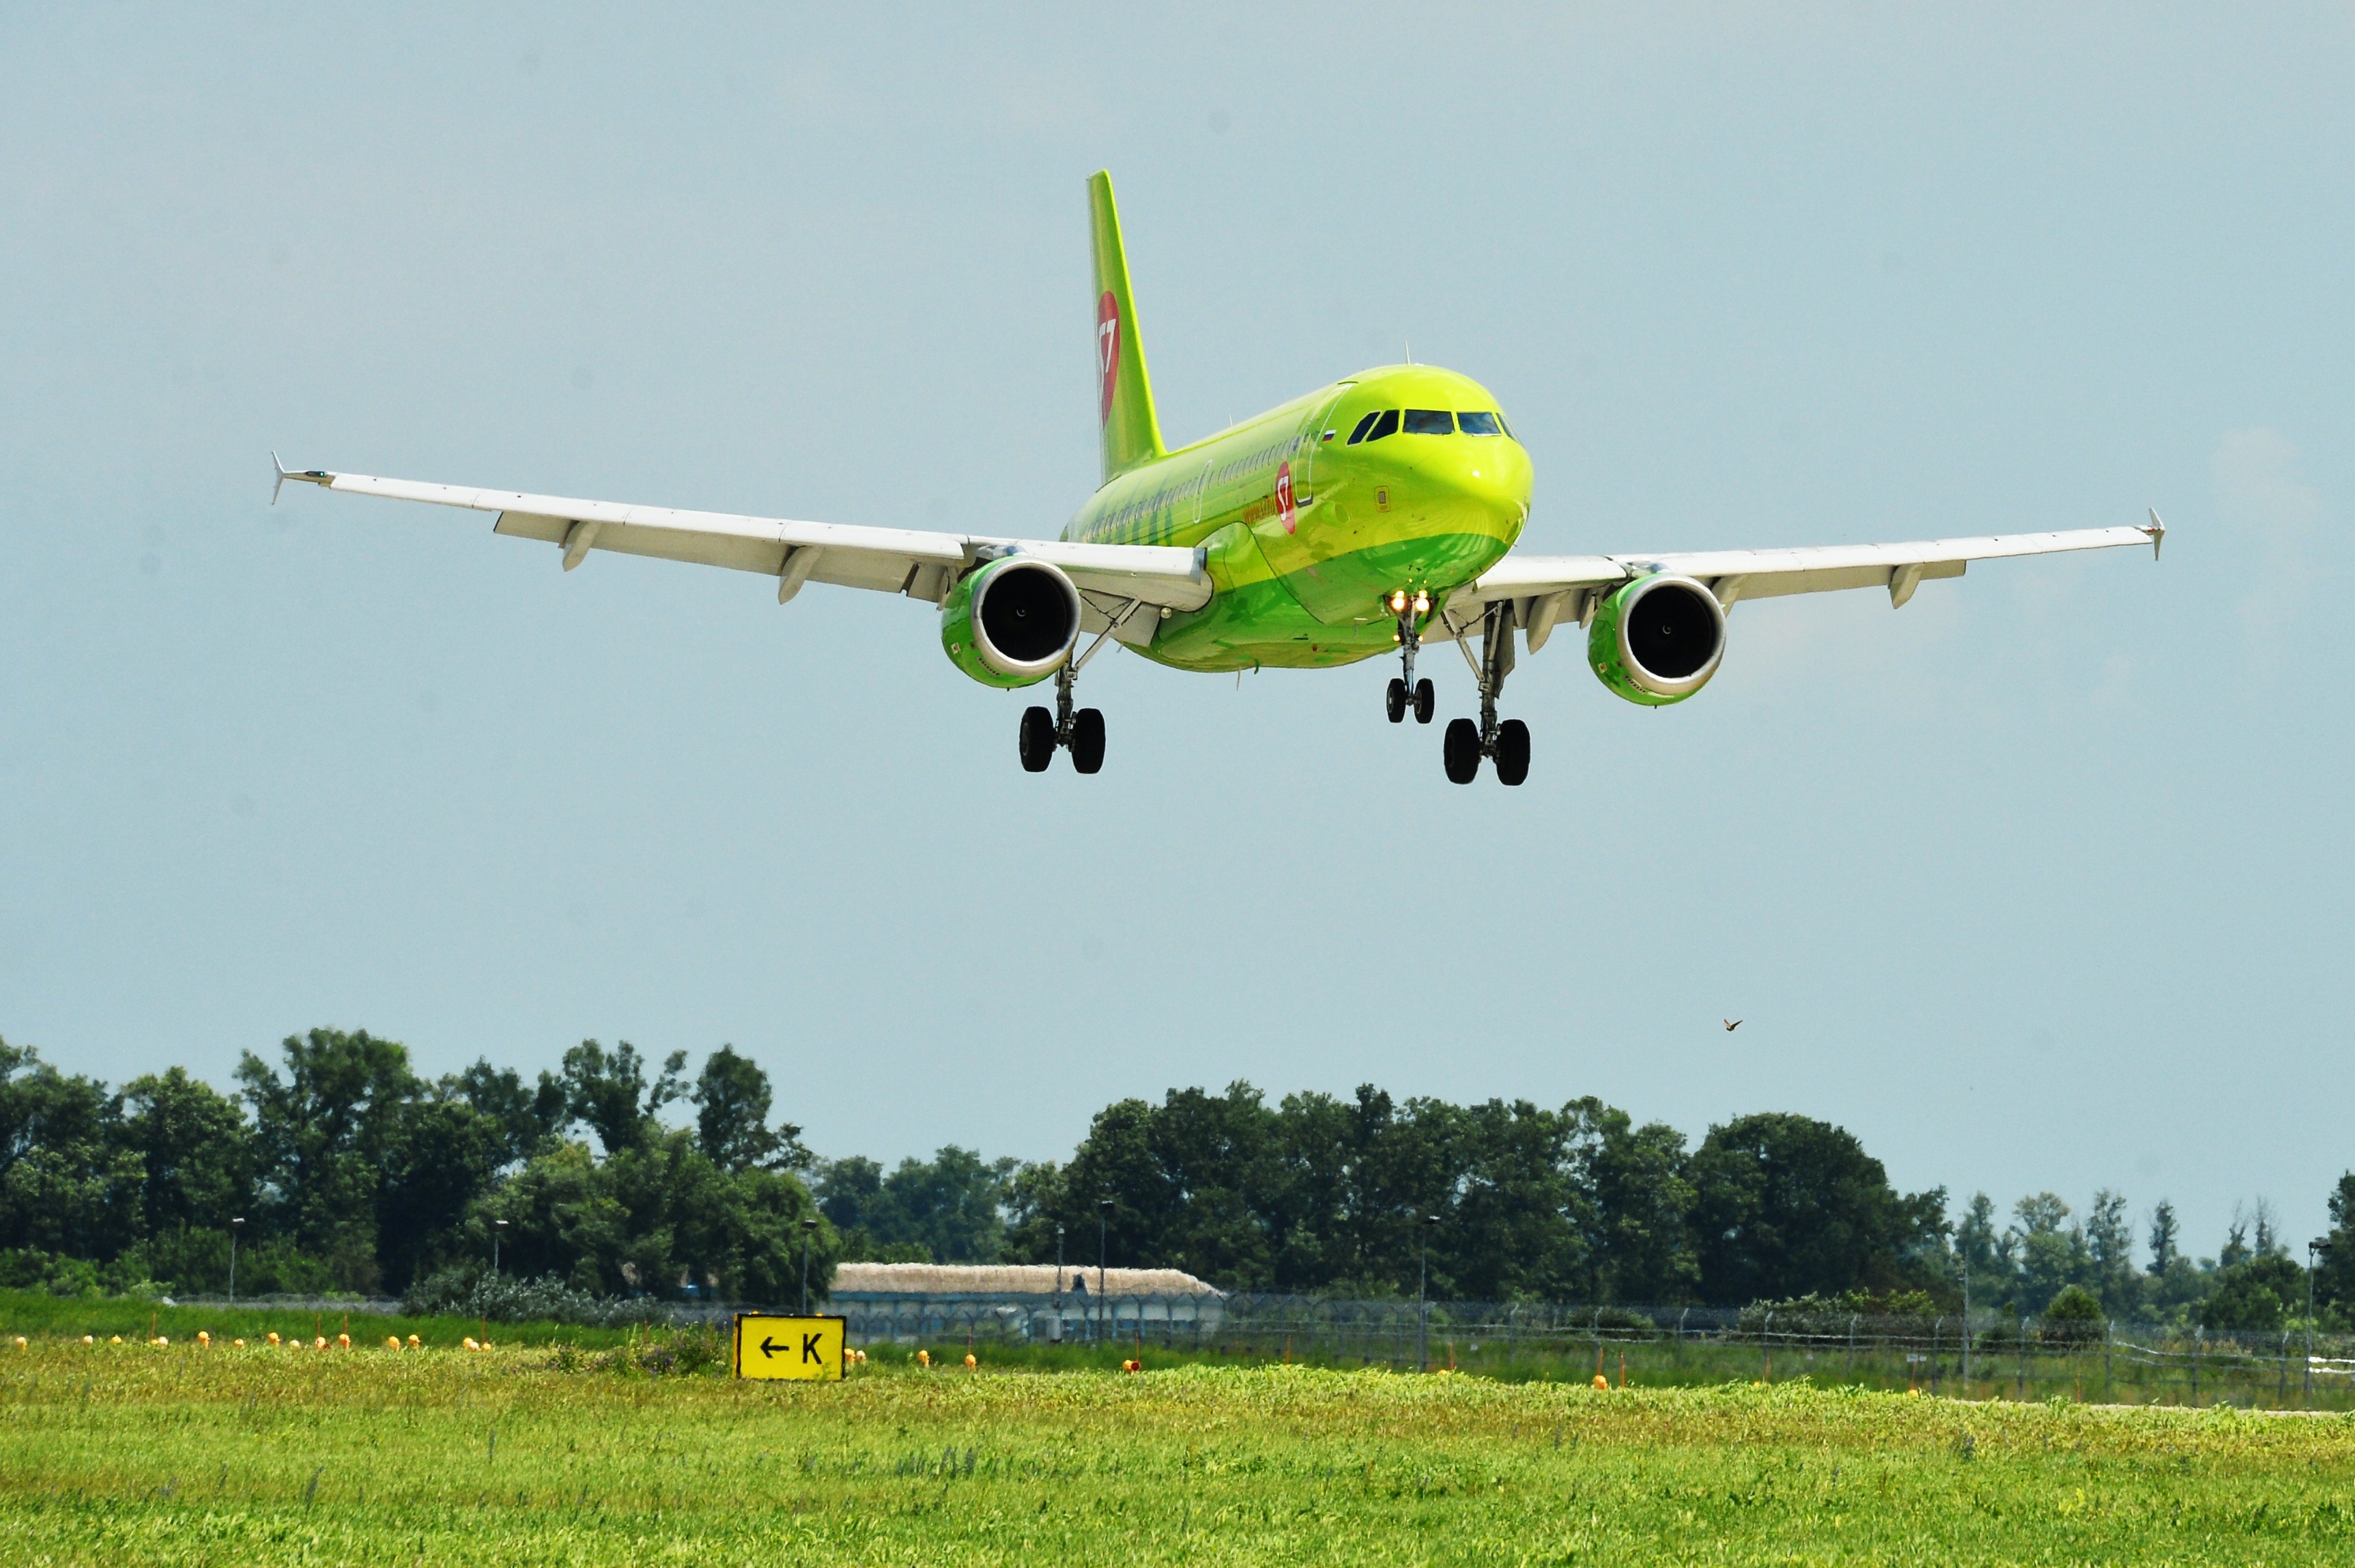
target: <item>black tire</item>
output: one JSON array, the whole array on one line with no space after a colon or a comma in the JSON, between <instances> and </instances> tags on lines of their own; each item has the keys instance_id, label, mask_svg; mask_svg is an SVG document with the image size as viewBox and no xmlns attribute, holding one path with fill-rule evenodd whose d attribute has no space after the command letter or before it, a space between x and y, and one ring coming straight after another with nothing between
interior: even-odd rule
<instances>
[{"instance_id":1,"label":"black tire","mask_svg":"<svg viewBox=\"0 0 2355 1568\"><path fill-rule=\"evenodd\" d=\"M1402 720L1407 708L1408 697L1405 685L1401 677L1391 677L1386 689L1385 709L1389 721L1396 725Z\"/></svg>"},{"instance_id":2,"label":"black tire","mask_svg":"<svg viewBox=\"0 0 2355 1568\"><path fill-rule=\"evenodd\" d=\"M1507 719L1499 727L1495 746L1496 774L1499 783L1508 786L1518 786L1523 783L1528 774L1530 754L1529 731L1522 720Z\"/></svg>"},{"instance_id":3,"label":"black tire","mask_svg":"<svg viewBox=\"0 0 2355 1568\"><path fill-rule=\"evenodd\" d=\"M1416 721L1420 724L1429 724L1433 720L1435 709L1435 689L1433 683L1427 677L1419 680L1415 685L1412 706Z\"/></svg>"},{"instance_id":4,"label":"black tire","mask_svg":"<svg viewBox=\"0 0 2355 1568\"><path fill-rule=\"evenodd\" d=\"M1093 774L1099 772L1103 764L1105 748L1105 732L1103 718L1100 710L1090 708L1081 709L1075 714L1071 746L1074 769L1082 774Z\"/></svg>"},{"instance_id":5,"label":"black tire","mask_svg":"<svg viewBox=\"0 0 2355 1568\"><path fill-rule=\"evenodd\" d=\"M1052 714L1045 707L1032 706L1024 712L1019 727L1018 746L1022 766L1027 772L1037 773L1045 771L1051 762L1055 748L1055 726Z\"/></svg>"},{"instance_id":6,"label":"black tire","mask_svg":"<svg viewBox=\"0 0 2355 1568\"><path fill-rule=\"evenodd\" d=\"M1444 734L1444 758L1446 774L1451 783L1468 785L1476 777L1480 763L1478 729L1470 719L1458 718L1450 721Z\"/></svg>"}]
</instances>

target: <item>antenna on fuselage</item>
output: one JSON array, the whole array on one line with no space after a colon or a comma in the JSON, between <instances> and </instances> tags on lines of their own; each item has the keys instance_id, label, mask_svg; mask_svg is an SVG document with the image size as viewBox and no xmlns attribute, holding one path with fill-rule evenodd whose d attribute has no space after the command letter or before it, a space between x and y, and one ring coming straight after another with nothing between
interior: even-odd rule
<instances>
[{"instance_id":1,"label":"antenna on fuselage","mask_svg":"<svg viewBox=\"0 0 2355 1568\"><path fill-rule=\"evenodd\" d=\"M1405 363L1410 366L1414 364L1412 352L1411 337L1405 344Z\"/></svg>"}]
</instances>

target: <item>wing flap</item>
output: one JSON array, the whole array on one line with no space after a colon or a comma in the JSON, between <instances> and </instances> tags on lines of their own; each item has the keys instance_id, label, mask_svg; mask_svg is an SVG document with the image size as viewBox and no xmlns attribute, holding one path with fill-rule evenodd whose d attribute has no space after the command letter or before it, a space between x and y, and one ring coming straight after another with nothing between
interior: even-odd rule
<instances>
[{"instance_id":1,"label":"wing flap","mask_svg":"<svg viewBox=\"0 0 2355 1568\"><path fill-rule=\"evenodd\" d=\"M1808 577L1822 573L1826 588L1883 585L1891 571L1903 566L1921 566L1923 576L1948 575L1929 571L1929 567L1977 560L2150 544L2153 531L2139 526L1952 539L1900 543L1674 553L1655 557L1616 557L1638 574L1666 570L1705 580L1739 574L1752 581L1770 577ZM1808 592L1806 587L1780 592Z\"/></svg>"},{"instance_id":2,"label":"wing flap","mask_svg":"<svg viewBox=\"0 0 2355 1568\"><path fill-rule=\"evenodd\" d=\"M1208 603L1212 589L1197 550L1176 547L1089 544L1067 541L981 541L1060 566L1082 591L1175 609L1192 610Z\"/></svg>"},{"instance_id":3,"label":"wing flap","mask_svg":"<svg viewBox=\"0 0 2355 1568\"><path fill-rule=\"evenodd\" d=\"M809 581L939 601L962 572L992 553L1018 553L1054 561L1084 591L1158 606L1192 610L1208 603L1212 588L1196 550L1171 548L1007 539L631 505L318 471L292 474L280 474L342 492L496 513L496 533L562 546L567 571L592 549L736 570L779 578L781 603Z\"/></svg>"},{"instance_id":4,"label":"wing flap","mask_svg":"<svg viewBox=\"0 0 2355 1568\"><path fill-rule=\"evenodd\" d=\"M1944 539L1892 544L1671 553L1654 556L1509 556L1473 584L1450 595L1446 608L1459 618L1499 599L1520 602L1519 624L1550 627L1556 616L1581 614L1588 599L1622 582L1659 572L1671 572L1707 582L1728 607L1739 600L1882 586L1901 606L1921 581L1963 576L1969 561L2158 543L2164 532L2154 513L2152 525Z\"/></svg>"},{"instance_id":5,"label":"wing flap","mask_svg":"<svg viewBox=\"0 0 2355 1568\"><path fill-rule=\"evenodd\" d=\"M775 576L781 572L788 544L773 533L684 528L551 516L548 514L506 511L500 514L494 531L505 536L542 540L570 546L577 526L594 524L589 548L616 553L714 566ZM861 551L856 555L876 560L869 576L897 562L899 578L906 577L906 557ZM812 579L829 581L823 553ZM855 553L844 551L835 571L848 570Z\"/></svg>"},{"instance_id":6,"label":"wing flap","mask_svg":"<svg viewBox=\"0 0 2355 1568\"><path fill-rule=\"evenodd\" d=\"M1740 599L1755 599L1792 594L1889 586L1898 571L1914 564L1913 578L1917 581L1965 576L1967 560L1951 560L1895 565L1865 564L1819 567L1778 571L1719 573L1707 579L1714 587L1736 581L1734 590ZM1726 599L1726 592L1721 587L1721 601Z\"/></svg>"}]
</instances>

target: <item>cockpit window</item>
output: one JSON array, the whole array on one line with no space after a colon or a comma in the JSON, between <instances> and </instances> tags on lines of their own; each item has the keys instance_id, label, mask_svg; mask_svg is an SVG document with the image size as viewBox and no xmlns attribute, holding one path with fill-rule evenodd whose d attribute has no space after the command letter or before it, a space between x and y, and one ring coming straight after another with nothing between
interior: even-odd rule
<instances>
[{"instance_id":1,"label":"cockpit window","mask_svg":"<svg viewBox=\"0 0 2355 1568\"><path fill-rule=\"evenodd\" d=\"M1398 410L1385 410L1375 416L1370 429L1367 431L1364 439L1369 443L1378 441L1398 432L1400 426L1400 417Z\"/></svg>"},{"instance_id":2,"label":"cockpit window","mask_svg":"<svg viewBox=\"0 0 2355 1568\"><path fill-rule=\"evenodd\" d=\"M1457 419L1460 431L1465 435L1497 435L1503 433L1499 418L1495 412L1474 411L1458 413Z\"/></svg>"},{"instance_id":3,"label":"cockpit window","mask_svg":"<svg viewBox=\"0 0 2355 1568\"><path fill-rule=\"evenodd\" d=\"M1357 424L1348 438L1348 444L1358 444L1366 439L1370 429L1380 416L1381 410L1367 412Z\"/></svg>"},{"instance_id":4,"label":"cockpit window","mask_svg":"<svg viewBox=\"0 0 2355 1568\"><path fill-rule=\"evenodd\" d=\"M1447 411L1416 410L1405 410L1403 429L1406 433L1415 433L1443 435L1455 432L1454 414Z\"/></svg>"}]
</instances>

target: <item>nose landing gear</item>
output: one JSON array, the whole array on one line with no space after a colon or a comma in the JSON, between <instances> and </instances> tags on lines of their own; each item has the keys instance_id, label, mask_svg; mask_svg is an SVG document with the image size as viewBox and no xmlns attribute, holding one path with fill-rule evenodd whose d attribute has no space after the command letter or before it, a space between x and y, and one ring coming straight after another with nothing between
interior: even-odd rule
<instances>
[{"instance_id":1,"label":"nose landing gear","mask_svg":"<svg viewBox=\"0 0 2355 1568\"><path fill-rule=\"evenodd\" d=\"M1431 608L1428 594L1417 594L1411 603L1403 590L1395 591L1386 602L1397 618L1397 637L1401 652L1402 673L1389 682L1386 693L1386 716L1392 724L1401 723L1411 707L1419 724L1430 724L1435 710L1435 689L1430 678L1416 679L1413 667L1420 640L1416 619Z\"/></svg>"},{"instance_id":2,"label":"nose landing gear","mask_svg":"<svg viewBox=\"0 0 2355 1568\"><path fill-rule=\"evenodd\" d=\"M1482 758L1494 758L1498 783L1516 787L1527 779L1530 757L1530 741L1527 725L1518 719L1498 720L1496 701L1514 662L1512 638L1515 617L1510 601L1486 605L1481 631L1482 653L1476 661L1465 643L1465 630L1447 622L1478 683L1480 711L1478 722L1462 717L1449 721L1444 739L1444 765L1450 782L1467 785L1476 777Z\"/></svg>"},{"instance_id":3,"label":"nose landing gear","mask_svg":"<svg viewBox=\"0 0 2355 1568\"><path fill-rule=\"evenodd\" d=\"M1435 709L1435 688L1428 677L1413 682L1412 686L1402 677L1393 677L1389 683L1386 697L1386 713L1390 722L1401 723L1411 708L1418 723L1431 723Z\"/></svg>"}]
</instances>

